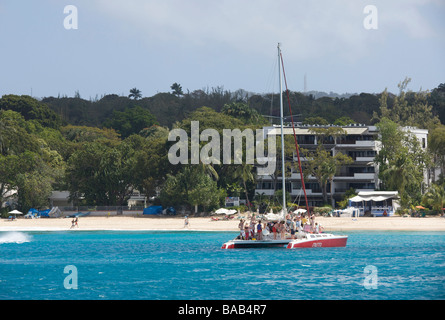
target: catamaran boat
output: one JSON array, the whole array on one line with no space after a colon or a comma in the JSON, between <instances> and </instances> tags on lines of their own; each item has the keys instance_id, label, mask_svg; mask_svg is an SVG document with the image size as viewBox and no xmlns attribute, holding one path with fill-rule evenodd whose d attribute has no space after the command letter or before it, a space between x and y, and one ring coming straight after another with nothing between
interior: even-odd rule
<instances>
[{"instance_id":1,"label":"catamaran boat","mask_svg":"<svg viewBox=\"0 0 445 320\"><path fill-rule=\"evenodd\" d=\"M259 240L254 239L250 240L246 240L238 238L228 241L222 245L222 249L255 248L266 248L273 247L293 249L295 248L334 247L345 247L347 242L348 236L344 235L336 235L328 233L320 233L298 232L295 240L288 237L284 239L275 239L271 233L267 234L263 231L263 239ZM281 53L280 44L278 44L278 64L280 95L280 109L281 131L282 172L283 204L283 209L277 220L284 221L287 210L286 208L285 189L285 172L284 141L283 122L284 118L283 113L283 95L281 69L282 67L284 79L286 81L282 55ZM307 212L309 213L309 208L304 181L303 173L299 153L299 149L291 109L289 105L289 112L290 112L294 138L302 186L306 203ZM286 83L286 92L289 93ZM289 104L290 100L288 96Z\"/></svg>"},{"instance_id":2,"label":"catamaran boat","mask_svg":"<svg viewBox=\"0 0 445 320\"><path fill-rule=\"evenodd\" d=\"M317 234L309 233L299 233L296 239L291 239L289 238L281 240L281 239L276 240L272 239L256 240L249 240L235 239L227 242L222 245L222 249L258 248L267 248L278 247L290 249L305 248L334 247L346 247L348 236L344 235L336 235L329 233L321 233Z\"/></svg>"}]
</instances>

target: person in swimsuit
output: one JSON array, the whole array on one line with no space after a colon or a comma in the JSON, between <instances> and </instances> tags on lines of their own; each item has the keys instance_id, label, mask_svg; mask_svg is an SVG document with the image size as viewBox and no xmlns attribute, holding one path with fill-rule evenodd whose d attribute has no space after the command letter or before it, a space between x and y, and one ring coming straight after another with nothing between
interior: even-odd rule
<instances>
[{"instance_id":1,"label":"person in swimsuit","mask_svg":"<svg viewBox=\"0 0 445 320\"><path fill-rule=\"evenodd\" d=\"M238 227L240 231L240 238L243 239L244 237L244 221L242 218L239 223Z\"/></svg>"}]
</instances>

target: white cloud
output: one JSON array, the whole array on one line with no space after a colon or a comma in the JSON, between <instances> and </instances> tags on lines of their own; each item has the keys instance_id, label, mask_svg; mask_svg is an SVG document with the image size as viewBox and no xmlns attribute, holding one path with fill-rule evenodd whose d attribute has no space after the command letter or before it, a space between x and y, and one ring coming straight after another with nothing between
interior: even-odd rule
<instances>
[{"instance_id":1,"label":"white cloud","mask_svg":"<svg viewBox=\"0 0 445 320\"><path fill-rule=\"evenodd\" d=\"M336 1L334 6L331 2L293 1L274 0L270 1L247 0L203 1L196 0L182 1L171 0L161 1L132 0L123 2L106 0L99 2L101 10L115 19L136 26L147 41L154 41L175 42L184 46L204 46L210 43L217 43L244 52L257 53L279 42L296 58L304 58L316 56L322 56L335 50L338 44L346 45L344 52L349 54L353 48L360 48L363 15L362 8L357 2L345 1Z\"/></svg>"},{"instance_id":2,"label":"white cloud","mask_svg":"<svg viewBox=\"0 0 445 320\"><path fill-rule=\"evenodd\" d=\"M142 39L150 43L156 42L171 43L180 48L198 48L208 46L218 46L239 52L258 55L277 43L282 41L287 57L296 60L302 60L310 58L323 58L335 56L346 61L353 62L363 57L377 42L390 39L394 33L403 33L413 38L427 37L435 33L427 18L422 15L418 8L431 3L438 5L434 0L375 1L379 16L379 30L364 30L363 25L364 14L363 9L370 1L308 1L264 0L184 0L101 0L96 3L101 11L116 20L135 27L140 32Z\"/></svg>"},{"instance_id":3,"label":"white cloud","mask_svg":"<svg viewBox=\"0 0 445 320\"><path fill-rule=\"evenodd\" d=\"M437 33L425 12L423 9L428 6L430 7L430 11L439 10L444 10L444 4L443 2L428 0L406 0L402 1L386 1L379 5L380 9L379 12L382 28L387 28L393 32L399 34L404 34L413 39L418 39L434 37Z\"/></svg>"}]
</instances>

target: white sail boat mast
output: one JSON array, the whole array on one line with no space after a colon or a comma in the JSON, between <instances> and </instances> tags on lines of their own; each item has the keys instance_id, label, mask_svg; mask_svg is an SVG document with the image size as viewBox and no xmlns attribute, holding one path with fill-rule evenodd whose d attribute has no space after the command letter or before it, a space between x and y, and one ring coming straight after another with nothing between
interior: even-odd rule
<instances>
[{"instance_id":1,"label":"white sail boat mast","mask_svg":"<svg viewBox=\"0 0 445 320\"><path fill-rule=\"evenodd\" d=\"M282 218L284 219L286 212L287 214L286 202L286 198L285 177L285 162L284 153L285 155L284 148L284 134L283 123L284 119L283 108L282 82L281 67L281 51L280 47L281 45L282 44L278 43L278 63L279 79L280 101L280 112L281 134L281 143L282 165L282 201L283 205L282 210Z\"/></svg>"}]
</instances>

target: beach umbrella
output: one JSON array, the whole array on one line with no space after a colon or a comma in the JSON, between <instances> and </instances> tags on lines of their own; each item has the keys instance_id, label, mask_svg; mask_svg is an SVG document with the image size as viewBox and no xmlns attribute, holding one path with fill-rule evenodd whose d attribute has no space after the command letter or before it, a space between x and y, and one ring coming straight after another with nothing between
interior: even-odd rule
<instances>
[{"instance_id":1,"label":"beach umbrella","mask_svg":"<svg viewBox=\"0 0 445 320\"><path fill-rule=\"evenodd\" d=\"M14 216L23 214L23 213L17 210L13 210L7 213L11 214L15 215Z\"/></svg>"},{"instance_id":2,"label":"beach umbrella","mask_svg":"<svg viewBox=\"0 0 445 320\"><path fill-rule=\"evenodd\" d=\"M417 209L427 209L425 207L418 205L420 206L416 206Z\"/></svg>"},{"instance_id":3,"label":"beach umbrella","mask_svg":"<svg viewBox=\"0 0 445 320\"><path fill-rule=\"evenodd\" d=\"M18 215L23 214L23 213L17 210L13 210L7 213L12 214L13 214L17 215L18 213Z\"/></svg>"},{"instance_id":4,"label":"beach umbrella","mask_svg":"<svg viewBox=\"0 0 445 320\"><path fill-rule=\"evenodd\" d=\"M300 208L296 210L292 213L298 214L299 213L305 213L308 211L305 209Z\"/></svg>"},{"instance_id":5,"label":"beach umbrella","mask_svg":"<svg viewBox=\"0 0 445 320\"><path fill-rule=\"evenodd\" d=\"M237 210L231 209L233 210L228 210L226 213L226 215L231 215L237 213Z\"/></svg>"}]
</instances>

